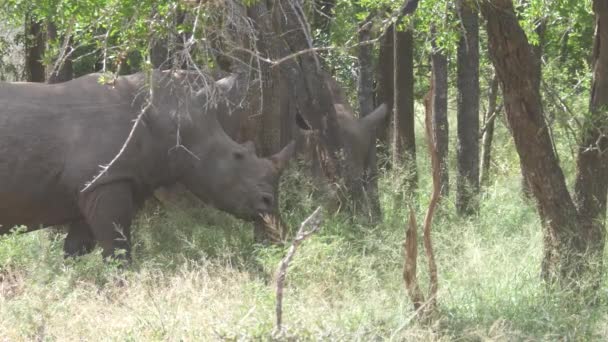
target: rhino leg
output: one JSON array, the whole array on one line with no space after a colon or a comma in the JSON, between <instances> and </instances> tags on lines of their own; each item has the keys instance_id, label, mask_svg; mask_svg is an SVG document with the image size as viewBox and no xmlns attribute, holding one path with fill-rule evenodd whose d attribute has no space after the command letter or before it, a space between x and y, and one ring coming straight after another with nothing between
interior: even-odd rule
<instances>
[{"instance_id":1,"label":"rhino leg","mask_svg":"<svg viewBox=\"0 0 608 342\"><path fill-rule=\"evenodd\" d=\"M90 253L95 246L95 239L86 221L82 220L77 222L70 224L68 233L64 242L64 257L70 257L81 256Z\"/></svg>"},{"instance_id":2,"label":"rhino leg","mask_svg":"<svg viewBox=\"0 0 608 342\"><path fill-rule=\"evenodd\" d=\"M110 257L115 257L128 260L130 259L130 227L135 209L133 199L132 190L129 182L123 181L102 185L96 188L82 197L80 202L80 206L84 217L96 241L102 247L102 254L105 258ZM124 250L126 254L117 254L117 250Z\"/></svg>"}]
</instances>

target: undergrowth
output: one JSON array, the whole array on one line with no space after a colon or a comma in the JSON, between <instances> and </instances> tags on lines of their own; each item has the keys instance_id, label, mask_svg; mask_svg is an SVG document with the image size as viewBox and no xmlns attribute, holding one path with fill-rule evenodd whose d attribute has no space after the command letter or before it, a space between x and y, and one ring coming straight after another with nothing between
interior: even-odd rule
<instances>
[{"instance_id":1,"label":"undergrowth","mask_svg":"<svg viewBox=\"0 0 608 342\"><path fill-rule=\"evenodd\" d=\"M601 299L592 306L576 301L570 294L546 287L539 275L542 252L542 235L534 206L520 195L518 166L505 147L496 143L495 152L498 156L493 167L493 181L480 195L481 208L478 214L468 218L457 217L450 197L444 199L434 221L433 238L439 270L439 318L430 325L416 322L402 279L405 220L408 204L415 208L420 221L427 205L430 182L426 156L421 152L419 159L419 191L410 203L395 201L401 178L393 171L385 172L380 183L385 220L374 228L339 214L328 214L321 232L306 241L296 255L288 273L284 305L284 321L287 327L286 340L391 340L396 341L491 340L604 340L608 335L608 313L606 281L599 291ZM49 229L27 234L17 233L0 237L0 340L118 340L122 341L163 340L271 340L274 320L274 272L287 247L254 245L251 226L212 209L198 209L194 211L166 211L151 201L135 222L133 235L134 247L132 264L123 269L112 263L103 262L99 251L80 258L64 260L61 251L63 234ZM293 229L318 205L307 179L293 169L283 180L282 189L284 218ZM419 260L419 275L423 289L428 285L424 254Z\"/></svg>"}]
</instances>

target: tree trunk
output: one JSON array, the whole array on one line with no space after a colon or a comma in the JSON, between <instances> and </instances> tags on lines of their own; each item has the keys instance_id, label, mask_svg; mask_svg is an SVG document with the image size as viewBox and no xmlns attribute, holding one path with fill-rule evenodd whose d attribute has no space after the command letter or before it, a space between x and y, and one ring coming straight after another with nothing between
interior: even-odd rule
<instances>
[{"instance_id":1,"label":"tree trunk","mask_svg":"<svg viewBox=\"0 0 608 342\"><path fill-rule=\"evenodd\" d=\"M394 97L394 93L393 89L394 85L394 67L393 59L394 55L393 42L394 38L393 37L394 27L392 24L381 39L381 43L379 49L379 53L377 69L377 103L386 103L388 111L384 125L381 125L378 129L378 138L384 144L380 145L384 148L388 146L389 129L392 117L393 117ZM389 153L383 153L387 155Z\"/></svg>"},{"instance_id":2,"label":"tree trunk","mask_svg":"<svg viewBox=\"0 0 608 342\"><path fill-rule=\"evenodd\" d=\"M543 117L540 95L537 85L539 81L539 68L524 32L519 25L511 0L495 0L479 3L487 23L490 55L502 84L507 120L510 125L523 170L532 190L544 228L545 258L543 262L543 277L547 280L558 279L562 286L580 288L590 284L584 280L589 276L597 282L601 277L601 261L594 258L602 255L608 178L606 170L608 162L604 153L598 153L606 142L600 140L600 146L593 144L595 152L587 153L584 144L579 151L575 189L576 205L567 189L565 179L553 148L548 128ZM594 75L591 98L592 115L588 117L585 127L591 128L584 132L585 141L597 141L593 136L600 137L598 130L608 124L604 110L607 100L608 82L605 76L608 68L608 26L604 25L608 19L608 3L596 0L593 7L596 12L597 34L595 38L594 61Z\"/></svg>"},{"instance_id":3,"label":"tree trunk","mask_svg":"<svg viewBox=\"0 0 608 342\"><path fill-rule=\"evenodd\" d=\"M608 3L603 0L593 0L593 7L595 14L595 20L596 34L594 38L592 60L593 75L590 98L590 112L583 126L583 140L578 152L577 165L577 173L574 188L574 196L581 221L579 228L584 244L584 251L589 252L589 259L581 266L592 269L597 275L595 287L599 285L603 263L603 253L605 241L605 229L606 207L608 188L608 140L606 136L608 128L607 108L608 104Z\"/></svg>"},{"instance_id":4,"label":"tree trunk","mask_svg":"<svg viewBox=\"0 0 608 342\"><path fill-rule=\"evenodd\" d=\"M480 180L481 186L488 186L490 178L489 175L491 159L491 153L494 131L496 114L498 114L497 98L498 92L498 79L495 73L491 81L488 97L488 109L484 116L484 125L482 139L482 146L481 171Z\"/></svg>"},{"instance_id":5,"label":"tree trunk","mask_svg":"<svg viewBox=\"0 0 608 342\"><path fill-rule=\"evenodd\" d=\"M370 43L365 45L360 45L358 49L359 70L358 87L359 111L360 115L366 115L372 112L374 108L373 87L373 47ZM372 223L380 222L382 216L378 190L378 172L376 144L376 137L374 134L367 157L367 168L365 171L363 183L366 197L367 207L367 212ZM359 25L359 31L358 35L359 43L362 43L371 40L371 34L372 24L371 20L366 20Z\"/></svg>"},{"instance_id":6,"label":"tree trunk","mask_svg":"<svg viewBox=\"0 0 608 342\"><path fill-rule=\"evenodd\" d=\"M468 215L477 211L479 206L477 198L479 191L479 30L477 10L473 8L463 0L458 0L457 6L463 29L458 45L457 60L457 128L458 142L457 153L456 208L459 215Z\"/></svg>"},{"instance_id":7,"label":"tree trunk","mask_svg":"<svg viewBox=\"0 0 608 342\"><path fill-rule=\"evenodd\" d=\"M64 55L70 52L68 51L61 51L63 42L63 39L59 39L57 35L57 29L55 24L50 20L47 24L47 41L50 42L56 41L60 48L59 49L57 59L61 58L64 59L60 61L56 71L55 66L56 60L49 66L49 70L47 83L51 84L56 83L60 83L68 81L73 79L73 70L72 57ZM69 49L69 44L65 47Z\"/></svg>"},{"instance_id":8,"label":"tree trunk","mask_svg":"<svg viewBox=\"0 0 608 342\"><path fill-rule=\"evenodd\" d=\"M394 98L392 146L393 152L393 165L402 165L406 174L406 193L409 194L417 187L416 153L414 123L414 80L413 71L414 67L413 58L413 33L410 28L405 31L394 30L394 54L395 68L393 77L394 83Z\"/></svg>"},{"instance_id":9,"label":"tree trunk","mask_svg":"<svg viewBox=\"0 0 608 342\"><path fill-rule=\"evenodd\" d=\"M446 197L449 193L448 152L448 144L449 146L448 133L447 100L448 80L448 65L447 59L443 52L439 50L436 44L435 39L434 27L431 28L433 37L432 44L433 51L431 56L433 92L432 93L433 125L435 140L439 157L441 192L442 197Z\"/></svg>"},{"instance_id":10,"label":"tree trunk","mask_svg":"<svg viewBox=\"0 0 608 342\"><path fill-rule=\"evenodd\" d=\"M168 38L161 38L153 41L152 45L149 52L150 63L152 64L153 68L166 70L171 68L171 63L169 59Z\"/></svg>"},{"instance_id":11,"label":"tree trunk","mask_svg":"<svg viewBox=\"0 0 608 342\"><path fill-rule=\"evenodd\" d=\"M258 132L258 152L263 156L269 156L281 150L281 116L288 108L287 101L289 94L285 92L286 88L282 78L280 68L273 68L268 63L262 62L260 66L260 74L262 87L260 97L261 108L252 108L253 113L260 112L260 122ZM278 44L272 25L272 6L262 1L248 9L248 16L253 20L255 27L258 32L256 45L261 53L268 58L277 59L284 52ZM285 225L278 214L270 222L262 220L255 221L254 239L259 243L269 239L269 232L278 231L284 236ZM278 186L275 186L276 191L274 195L275 199L276 212L278 213L279 199Z\"/></svg>"},{"instance_id":12,"label":"tree trunk","mask_svg":"<svg viewBox=\"0 0 608 342\"><path fill-rule=\"evenodd\" d=\"M45 41L43 33L43 26L41 22L34 20L27 16L25 29L26 37L25 68L26 81L31 82L45 82L45 68L42 62L45 48Z\"/></svg>"}]
</instances>

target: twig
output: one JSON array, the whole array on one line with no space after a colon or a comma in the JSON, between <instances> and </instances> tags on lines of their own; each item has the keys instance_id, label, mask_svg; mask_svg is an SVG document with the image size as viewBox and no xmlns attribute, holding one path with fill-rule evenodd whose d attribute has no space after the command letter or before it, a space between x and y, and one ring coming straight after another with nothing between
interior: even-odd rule
<instances>
[{"instance_id":1,"label":"twig","mask_svg":"<svg viewBox=\"0 0 608 342\"><path fill-rule=\"evenodd\" d=\"M282 324L282 307L284 284L288 267L298 247L302 242L320 229L322 221L321 207L319 206L309 217L302 222L294 240L286 255L281 261L278 268L276 278L276 324L275 333L280 335L283 331ZM308 226L312 227L308 230L305 230Z\"/></svg>"}]
</instances>

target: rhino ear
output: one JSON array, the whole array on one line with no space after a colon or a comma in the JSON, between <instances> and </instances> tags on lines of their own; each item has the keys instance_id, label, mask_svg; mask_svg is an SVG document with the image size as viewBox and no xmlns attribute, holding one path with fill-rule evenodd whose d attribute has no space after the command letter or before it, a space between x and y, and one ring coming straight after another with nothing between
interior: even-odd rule
<instances>
[{"instance_id":1,"label":"rhino ear","mask_svg":"<svg viewBox=\"0 0 608 342\"><path fill-rule=\"evenodd\" d=\"M256 153L255 143L252 141L247 141L241 145L246 148L247 152L248 151L254 154Z\"/></svg>"},{"instance_id":2,"label":"rhino ear","mask_svg":"<svg viewBox=\"0 0 608 342\"><path fill-rule=\"evenodd\" d=\"M359 119L359 121L366 129L370 131L374 131L380 124L385 118L387 113L387 105L383 103L373 111L365 116Z\"/></svg>"},{"instance_id":3,"label":"rhino ear","mask_svg":"<svg viewBox=\"0 0 608 342\"><path fill-rule=\"evenodd\" d=\"M280 172L287 166L290 159L294 156L295 152L295 141L292 140L289 144L285 146L282 150L269 158L278 172Z\"/></svg>"}]
</instances>

